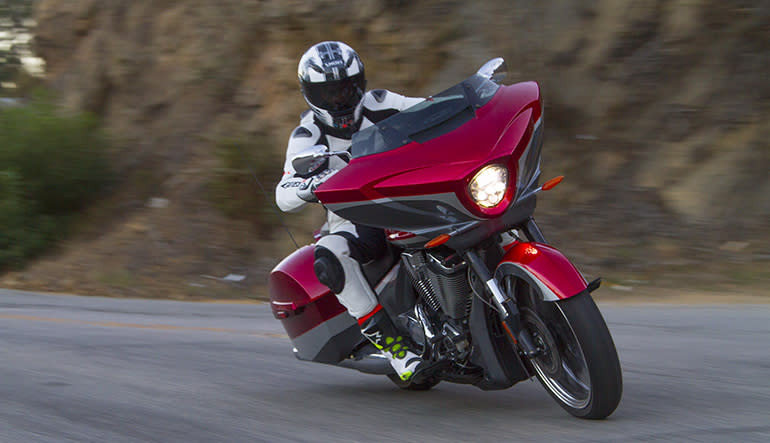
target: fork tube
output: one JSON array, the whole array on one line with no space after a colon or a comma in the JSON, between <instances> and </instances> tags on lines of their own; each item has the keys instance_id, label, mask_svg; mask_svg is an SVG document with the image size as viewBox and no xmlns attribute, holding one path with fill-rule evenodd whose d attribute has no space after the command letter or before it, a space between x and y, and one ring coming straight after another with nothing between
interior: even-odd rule
<instances>
[{"instance_id":1,"label":"fork tube","mask_svg":"<svg viewBox=\"0 0 770 443\"><path fill-rule=\"evenodd\" d=\"M507 317L510 313L505 304L507 297L503 294L486 265L474 250L467 250L464 255L466 260L471 266L474 271L484 283L485 286L492 296L492 299L500 310L501 315Z\"/></svg>"},{"instance_id":2,"label":"fork tube","mask_svg":"<svg viewBox=\"0 0 770 443\"><path fill-rule=\"evenodd\" d=\"M475 251L469 250L463 254L466 260L481 279L492 296L492 299L498 307L501 319L507 327L514 341L518 343L522 351L528 356L532 356L536 355L538 351L529 334L522 326L520 313L515 301L503 293L490 271Z\"/></svg>"},{"instance_id":3,"label":"fork tube","mask_svg":"<svg viewBox=\"0 0 770 443\"><path fill-rule=\"evenodd\" d=\"M534 219L535 218L530 217L523 226L525 233L530 241L541 243L547 243L545 238L542 232L539 228Z\"/></svg>"}]
</instances>

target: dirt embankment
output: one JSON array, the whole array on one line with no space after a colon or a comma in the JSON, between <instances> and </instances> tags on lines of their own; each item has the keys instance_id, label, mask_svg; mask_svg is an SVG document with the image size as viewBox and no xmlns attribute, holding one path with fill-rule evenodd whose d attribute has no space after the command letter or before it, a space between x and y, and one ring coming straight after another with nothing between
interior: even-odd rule
<instances>
[{"instance_id":1,"label":"dirt embankment","mask_svg":"<svg viewBox=\"0 0 770 443\"><path fill-rule=\"evenodd\" d=\"M224 218L210 194L220 160L215 148L221 139L260 140L265 154L260 161L274 164L275 175L257 167L269 191L279 176L285 140L304 107L296 83L296 62L306 46L324 39L342 39L358 49L366 65L370 87L390 88L411 95L429 95L469 75L487 59L501 55L509 62L509 81L538 80L543 86L546 108L545 176L566 175L565 183L540 201L539 218L548 235L590 275L609 275L622 286L664 282L709 287L748 281L761 285L770 280L767 269L770 258L770 83L765 79L770 60L770 6L756 2L703 0L600 0L570 4L563 2L429 1L369 0L346 5L331 1L229 0L103 2L97 0L39 1L36 52L46 60L49 83L60 92L67 106L99 113L117 142L116 166L122 181L111 197L88 214L91 222L54 254L0 281L5 286L85 293L142 296L243 296L260 291L267 271L292 248L281 228L256 230L252 223ZM307 242L320 211L285 218L301 242ZM247 277L236 285L218 279L230 273ZM725 259L731 270L714 272Z\"/></svg>"}]
</instances>

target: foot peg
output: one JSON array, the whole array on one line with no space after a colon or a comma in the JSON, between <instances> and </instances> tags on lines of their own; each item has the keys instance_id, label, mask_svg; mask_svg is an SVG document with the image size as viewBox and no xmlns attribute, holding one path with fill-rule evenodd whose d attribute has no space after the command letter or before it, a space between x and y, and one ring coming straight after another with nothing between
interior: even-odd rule
<instances>
[{"instance_id":1,"label":"foot peg","mask_svg":"<svg viewBox=\"0 0 770 443\"><path fill-rule=\"evenodd\" d=\"M415 372L409 380L412 383L421 383L438 374L451 365L450 360L438 360L440 361L431 362L427 361L417 368Z\"/></svg>"}]
</instances>

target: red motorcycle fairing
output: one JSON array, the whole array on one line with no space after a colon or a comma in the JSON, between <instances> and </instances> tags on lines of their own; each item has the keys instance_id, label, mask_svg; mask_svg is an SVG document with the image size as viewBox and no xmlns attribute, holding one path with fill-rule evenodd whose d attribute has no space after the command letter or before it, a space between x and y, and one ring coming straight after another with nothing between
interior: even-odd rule
<instances>
[{"instance_id":1,"label":"red motorcycle fairing","mask_svg":"<svg viewBox=\"0 0 770 443\"><path fill-rule=\"evenodd\" d=\"M351 350L364 339L356 321L339 302L336 296L325 286L318 281L313 269L314 255L314 245L307 245L295 251L284 259L274 268L269 277L269 285L270 303L274 316L281 321L295 349L295 354L299 359L334 364L349 356Z\"/></svg>"},{"instance_id":2,"label":"red motorcycle fairing","mask_svg":"<svg viewBox=\"0 0 770 443\"><path fill-rule=\"evenodd\" d=\"M436 231L446 232L467 223L503 218L516 209L517 204L509 204L519 190L516 185L525 184L518 175L520 162L528 163L528 151L539 161L539 145L530 151L536 130L540 126L542 113L539 86L533 81L507 86L501 86L489 102L474 110L473 117L452 131L427 140L409 142L395 149L356 157L343 169L328 180L316 190L316 195L325 206L342 217L358 223L414 233L421 237L433 238ZM471 201L466 187L477 170L490 163L507 164L510 175L510 187L503 203L494 208L482 208Z\"/></svg>"},{"instance_id":3,"label":"red motorcycle fairing","mask_svg":"<svg viewBox=\"0 0 770 443\"><path fill-rule=\"evenodd\" d=\"M506 272L522 278L530 284L535 285L541 290L545 301L558 301L572 297L586 290L587 282L573 264L557 249L542 243L530 242L520 242L509 248L495 271L495 278L499 281Z\"/></svg>"}]
</instances>

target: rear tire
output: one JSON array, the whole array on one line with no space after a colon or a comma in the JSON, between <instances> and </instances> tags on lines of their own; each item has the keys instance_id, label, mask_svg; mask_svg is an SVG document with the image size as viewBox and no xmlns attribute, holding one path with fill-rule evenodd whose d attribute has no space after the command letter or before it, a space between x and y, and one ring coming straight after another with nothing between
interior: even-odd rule
<instances>
[{"instance_id":1,"label":"rear tire","mask_svg":"<svg viewBox=\"0 0 770 443\"><path fill-rule=\"evenodd\" d=\"M622 373L615 345L601 313L587 291L570 298L556 302L540 302L532 309L522 305L522 322L533 336L537 336L538 346L547 350L530 360L541 383L559 405L576 417L590 419L603 419L610 415L619 404L622 394Z\"/></svg>"}]
</instances>

